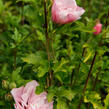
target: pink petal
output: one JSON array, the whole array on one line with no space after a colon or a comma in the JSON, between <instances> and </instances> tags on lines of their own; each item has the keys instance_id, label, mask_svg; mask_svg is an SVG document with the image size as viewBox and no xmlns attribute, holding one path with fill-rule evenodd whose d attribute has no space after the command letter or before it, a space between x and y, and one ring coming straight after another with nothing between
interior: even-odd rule
<instances>
[{"instance_id":1,"label":"pink petal","mask_svg":"<svg viewBox=\"0 0 109 109\"><path fill-rule=\"evenodd\" d=\"M15 109L24 109L24 107L23 107L18 103L17 103L14 105Z\"/></svg>"},{"instance_id":2,"label":"pink petal","mask_svg":"<svg viewBox=\"0 0 109 109\"><path fill-rule=\"evenodd\" d=\"M30 98L28 102L34 104L38 103L36 104L41 105L45 103L47 93L45 92L44 92L39 95L33 94Z\"/></svg>"},{"instance_id":3,"label":"pink petal","mask_svg":"<svg viewBox=\"0 0 109 109\"><path fill-rule=\"evenodd\" d=\"M36 86L38 86L38 83L36 81L32 81L28 83L27 83L25 87L26 88L22 87L13 89L11 92L15 100L16 104L14 105L15 107L15 109L53 109L53 102L49 103L48 102L46 97L47 93L45 92L44 92L38 95L36 94L35 93Z\"/></svg>"},{"instance_id":4,"label":"pink petal","mask_svg":"<svg viewBox=\"0 0 109 109\"><path fill-rule=\"evenodd\" d=\"M76 1L74 0L55 0L53 1L52 10L52 21L56 23L63 24L69 23L77 20L81 18L79 17L86 11L82 8L77 6Z\"/></svg>"},{"instance_id":5,"label":"pink petal","mask_svg":"<svg viewBox=\"0 0 109 109\"><path fill-rule=\"evenodd\" d=\"M54 0L54 4L55 2L57 6L60 7L65 7L63 8L67 7L65 8L69 7L70 8L75 7L76 9L77 5L75 0Z\"/></svg>"},{"instance_id":6,"label":"pink petal","mask_svg":"<svg viewBox=\"0 0 109 109\"><path fill-rule=\"evenodd\" d=\"M26 84L25 89L24 87L23 94L21 96L22 100L23 98L24 103L28 103L27 102L33 93L35 92L36 86L38 86L38 83L34 80Z\"/></svg>"},{"instance_id":7,"label":"pink petal","mask_svg":"<svg viewBox=\"0 0 109 109\"><path fill-rule=\"evenodd\" d=\"M77 11L79 15L77 16L82 16L80 15L84 14L85 10L82 8L78 6L76 9L76 13Z\"/></svg>"},{"instance_id":8,"label":"pink petal","mask_svg":"<svg viewBox=\"0 0 109 109\"><path fill-rule=\"evenodd\" d=\"M26 84L26 85L23 92L24 94L32 85L33 89L32 87L34 93L34 90L35 92L36 86L40 85L34 80L30 82Z\"/></svg>"},{"instance_id":9,"label":"pink petal","mask_svg":"<svg viewBox=\"0 0 109 109\"><path fill-rule=\"evenodd\" d=\"M23 92L24 87L19 87L21 88L16 88L12 89L11 93L14 98L15 102L21 102L22 98L21 100L21 96Z\"/></svg>"},{"instance_id":10,"label":"pink petal","mask_svg":"<svg viewBox=\"0 0 109 109\"><path fill-rule=\"evenodd\" d=\"M53 102L49 103L48 103L41 105L39 109L53 109Z\"/></svg>"}]
</instances>

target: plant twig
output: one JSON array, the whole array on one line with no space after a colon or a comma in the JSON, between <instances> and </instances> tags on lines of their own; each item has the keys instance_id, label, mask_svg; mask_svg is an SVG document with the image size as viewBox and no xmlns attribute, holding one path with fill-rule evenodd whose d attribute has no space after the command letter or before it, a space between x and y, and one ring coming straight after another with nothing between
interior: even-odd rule
<instances>
[{"instance_id":1,"label":"plant twig","mask_svg":"<svg viewBox=\"0 0 109 109\"><path fill-rule=\"evenodd\" d=\"M99 71L96 76L93 86L92 90L94 91L97 83L98 82L98 78L100 71ZM101 68L100 67L100 69L101 69Z\"/></svg>"},{"instance_id":2,"label":"plant twig","mask_svg":"<svg viewBox=\"0 0 109 109\"><path fill-rule=\"evenodd\" d=\"M94 81L92 90L94 91L97 83L98 82L98 78L101 68L100 66L99 71L96 75L95 81ZM88 103L87 108L88 109L89 109L90 105L90 103Z\"/></svg>"},{"instance_id":3,"label":"plant twig","mask_svg":"<svg viewBox=\"0 0 109 109\"><path fill-rule=\"evenodd\" d=\"M45 26L44 24L45 28L45 32L46 42L46 48L48 56L48 61L50 61L50 57L49 46L49 42L48 31L48 27L47 14L46 1L47 0L44 0L44 8L45 20Z\"/></svg>"},{"instance_id":4,"label":"plant twig","mask_svg":"<svg viewBox=\"0 0 109 109\"><path fill-rule=\"evenodd\" d=\"M74 69L72 69L71 80L71 84L70 82L71 86L72 86L74 74Z\"/></svg>"},{"instance_id":5,"label":"plant twig","mask_svg":"<svg viewBox=\"0 0 109 109\"><path fill-rule=\"evenodd\" d=\"M17 48L15 48L13 53L14 59L14 70L16 70L16 64L17 52Z\"/></svg>"},{"instance_id":6,"label":"plant twig","mask_svg":"<svg viewBox=\"0 0 109 109\"><path fill-rule=\"evenodd\" d=\"M48 27L47 14L47 9L46 4L47 6L46 2L48 1L44 0L44 7L45 21L45 26L44 24L45 28L45 32L46 42L46 49L48 57L48 61L50 65L50 57L49 44L50 46L49 42L50 40L48 36ZM50 67L49 70L49 77L47 77L47 81L49 78L49 80L47 84L49 84L49 86L50 86L52 82L51 83L52 79L52 73Z\"/></svg>"},{"instance_id":7,"label":"plant twig","mask_svg":"<svg viewBox=\"0 0 109 109\"><path fill-rule=\"evenodd\" d=\"M21 9L22 11L21 16L22 18L21 21L22 19L21 24L24 25L24 3L23 1Z\"/></svg>"},{"instance_id":8,"label":"plant twig","mask_svg":"<svg viewBox=\"0 0 109 109\"><path fill-rule=\"evenodd\" d=\"M90 78L93 67L96 59L97 53L97 51L96 51L92 61L90 69L85 83L82 94L83 95L84 95L88 84L88 82ZM82 102L83 96L81 98L77 109L80 109Z\"/></svg>"},{"instance_id":9,"label":"plant twig","mask_svg":"<svg viewBox=\"0 0 109 109\"><path fill-rule=\"evenodd\" d=\"M71 80L71 86L72 86L74 74L74 69L72 69ZM79 71L81 66L81 62L80 61L77 71L79 75ZM83 48L82 55L83 58L85 51L86 48ZM76 80L75 78L74 85L76 84Z\"/></svg>"},{"instance_id":10,"label":"plant twig","mask_svg":"<svg viewBox=\"0 0 109 109\"><path fill-rule=\"evenodd\" d=\"M107 18L105 25L106 28L109 24L109 10L107 13L106 20Z\"/></svg>"}]
</instances>

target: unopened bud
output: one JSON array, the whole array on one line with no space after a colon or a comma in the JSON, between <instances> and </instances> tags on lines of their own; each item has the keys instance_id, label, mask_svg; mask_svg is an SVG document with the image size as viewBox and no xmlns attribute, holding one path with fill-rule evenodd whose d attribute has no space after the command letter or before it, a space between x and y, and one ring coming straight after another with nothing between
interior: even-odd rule
<instances>
[{"instance_id":1,"label":"unopened bud","mask_svg":"<svg viewBox=\"0 0 109 109\"><path fill-rule=\"evenodd\" d=\"M5 80L2 80L2 88L7 89L8 89L9 85L9 82Z\"/></svg>"},{"instance_id":2,"label":"unopened bud","mask_svg":"<svg viewBox=\"0 0 109 109\"><path fill-rule=\"evenodd\" d=\"M15 82L11 82L9 85L10 90L11 89L16 88L16 83Z\"/></svg>"},{"instance_id":3,"label":"unopened bud","mask_svg":"<svg viewBox=\"0 0 109 109\"><path fill-rule=\"evenodd\" d=\"M13 99L12 95L9 93L8 92L5 96L5 100L10 101Z\"/></svg>"},{"instance_id":4,"label":"unopened bud","mask_svg":"<svg viewBox=\"0 0 109 109\"><path fill-rule=\"evenodd\" d=\"M101 33L102 29L102 24L101 24L99 19L96 20L96 25L94 27L95 32L94 33L95 35L99 35Z\"/></svg>"}]
</instances>

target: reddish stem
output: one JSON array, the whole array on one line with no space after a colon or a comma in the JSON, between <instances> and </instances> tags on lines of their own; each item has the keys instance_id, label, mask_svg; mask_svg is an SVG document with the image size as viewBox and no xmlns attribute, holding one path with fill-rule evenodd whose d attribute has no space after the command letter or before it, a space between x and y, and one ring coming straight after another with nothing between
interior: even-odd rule
<instances>
[{"instance_id":1,"label":"reddish stem","mask_svg":"<svg viewBox=\"0 0 109 109\"><path fill-rule=\"evenodd\" d=\"M50 65L50 54L49 47L49 43L48 30L48 26L47 15L47 11L46 4L47 6L46 1L47 0L44 0L44 7L45 21L45 26L44 24L45 28L45 32L46 42L46 49L48 57L48 61ZM52 72L50 68L49 69L49 77L47 77L47 83L48 85L46 86L51 86L53 76L52 78Z\"/></svg>"},{"instance_id":2,"label":"reddish stem","mask_svg":"<svg viewBox=\"0 0 109 109\"><path fill-rule=\"evenodd\" d=\"M94 56L92 62L88 75L83 89L82 96L83 94L84 96L88 83L88 82L90 78L91 74L95 61L97 55L97 51L96 51ZM77 109L80 109L82 102L83 96L81 98Z\"/></svg>"}]
</instances>

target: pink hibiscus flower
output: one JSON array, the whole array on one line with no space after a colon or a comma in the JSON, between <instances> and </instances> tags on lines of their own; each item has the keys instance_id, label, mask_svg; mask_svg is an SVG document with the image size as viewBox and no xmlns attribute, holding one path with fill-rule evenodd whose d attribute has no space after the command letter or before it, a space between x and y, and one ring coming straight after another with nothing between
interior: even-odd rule
<instances>
[{"instance_id":1,"label":"pink hibiscus flower","mask_svg":"<svg viewBox=\"0 0 109 109\"><path fill-rule=\"evenodd\" d=\"M81 18L79 17L86 11L84 9L78 6L77 5L75 0L53 0L52 11L52 18L53 22L60 24L64 24L72 22L77 20Z\"/></svg>"},{"instance_id":2,"label":"pink hibiscus flower","mask_svg":"<svg viewBox=\"0 0 109 109\"><path fill-rule=\"evenodd\" d=\"M32 81L28 83L27 83L25 87L23 86L19 88L16 88L12 89L11 93L14 98L14 99L16 103L15 106L14 104L15 109L53 109L53 102L48 103L50 102L48 102L46 97L47 93L45 92L44 92L39 95L35 94L35 90L38 85L38 83L34 80Z\"/></svg>"}]
</instances>

